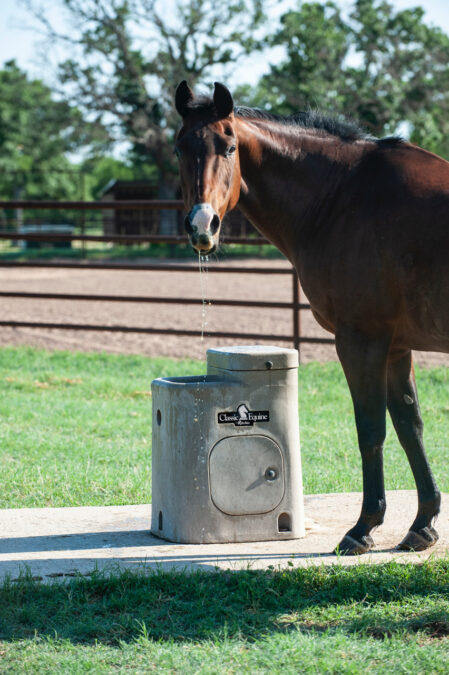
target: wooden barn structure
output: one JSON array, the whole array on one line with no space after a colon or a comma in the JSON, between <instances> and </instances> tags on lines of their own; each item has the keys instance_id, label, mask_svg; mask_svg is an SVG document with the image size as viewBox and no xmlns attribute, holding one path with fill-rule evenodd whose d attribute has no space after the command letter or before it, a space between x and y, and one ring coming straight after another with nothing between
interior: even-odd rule
<instances>
[{"instance_id":1,"label":"wooden barn structure","mask_svg":"<svg viewBox=\"0 0 449 675\"><path fill-rule=\"evenodd\" d=\"M146 210L124 209L116 210L104 209L103 214L103 229L105 237L120 234L145 235L159 234L160 226L160 210ZM102 190L101 201L151 200L157 198L157 185L152 181L144 180L140 181L112 180Z\"/></svg>"}]
</instances>

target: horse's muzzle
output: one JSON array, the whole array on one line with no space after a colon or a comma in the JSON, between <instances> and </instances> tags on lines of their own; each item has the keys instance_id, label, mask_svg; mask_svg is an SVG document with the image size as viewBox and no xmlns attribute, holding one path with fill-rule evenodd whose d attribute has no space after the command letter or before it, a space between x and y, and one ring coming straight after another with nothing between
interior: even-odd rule
<instances>
[{"instance_id":1,"label":"horse's muzzle","mask_svg":"<svg viewBox=\"0 0 449 675\"><path fill-rule=\"evenodd\" d=\"M217 247L213 237L205 234L195 235L197 234L192 234L190 237L191 244L195 251L204 255L210 254L214 252Z\"/></svg>"},{"instance_id":2,"label":"horse's muzzle","mask_svg":"<svg viewBox=\"0 0 449 675\"><path fill-rule=\"evenodd\" d=\"M189 236L190 242L195 251L202 254L208 254L212 253L216 250L217 246L216 236L219 230L221 222L219 217L216 213L212 212L209 222L205 223L201 222L194 224L194 220L198 221L198 212L194 207L186 217L184 221L184 227Z\"/></svg>"}]
</instances>

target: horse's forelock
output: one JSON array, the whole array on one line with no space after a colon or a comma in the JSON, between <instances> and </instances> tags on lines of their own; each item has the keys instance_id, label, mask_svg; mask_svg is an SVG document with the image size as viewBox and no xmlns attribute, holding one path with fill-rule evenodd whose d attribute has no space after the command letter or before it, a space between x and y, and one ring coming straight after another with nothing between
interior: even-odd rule
<instances>
[{"instance_id":1,"label":"horse's forelock","mask_svg":"<svg viewBox=\"0 0 449 675\"><path fill-rule=\"evenodd\" d=\"M198 95L186 104L185 112L187 117L190 114L203 117L209 120L217 120L219 117L216 107L212 98L206 95Z\"/></svg>"}]
</instances>

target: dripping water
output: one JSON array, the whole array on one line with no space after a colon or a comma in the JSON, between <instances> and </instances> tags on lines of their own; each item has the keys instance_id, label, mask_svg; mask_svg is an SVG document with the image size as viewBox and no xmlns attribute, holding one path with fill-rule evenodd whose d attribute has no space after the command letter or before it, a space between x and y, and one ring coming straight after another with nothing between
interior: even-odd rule
<instances>
[{"instance_id":1,"label":"dripping water","mask_svg":"<svg viewBox=\"0 0 449 675\"><path fill-rule=\"evenodd\" d=\"M206 381L206 374L198 380L194 400L194 422L198 424L199 428L199 446L198 463L205 463L205 454L204 415L204 395L202 395L202 386ZM200 277L200 286L202 301L202 311L201 340L204 341L204 334L208 325L207 318L207 308L209 304L207 300L208 282L209 256L203 256L200 252L198 258ZM199 485L195 487L199 490Z\"/></svg>"},{"instance_id":2,"label":"dripping water","mask_svg":"<svg viewBox=\"0 0 449 675\"><path fill-rule=\"evenodd\" d=\"M197 430L197 439L199 436L199 444L197 460L197 468L200 464L204 464L206 460L205 447L205 440L206 442L204 426L205 422L204 415L204 392L202 391L208 375L202 375L198 380L194 397L194 402L193 421L198 425ZM197 485L195 489L200 489Z\"/></svg>"},{"instance_id":3,"label":"dripping water","mask_svg":"<svg viewBox=\"0 0 449 675\"><path fill-rule=\"evenodd\" d=\"M202 315L201 336L201 340L204 341L204 335L206 328L208 324L207 319L207 308L208 304L207 299L208 280L209 260L209 256L204 256L199 253L199 259L200 285L202 300Z\"/></svg>"}]
</instances>

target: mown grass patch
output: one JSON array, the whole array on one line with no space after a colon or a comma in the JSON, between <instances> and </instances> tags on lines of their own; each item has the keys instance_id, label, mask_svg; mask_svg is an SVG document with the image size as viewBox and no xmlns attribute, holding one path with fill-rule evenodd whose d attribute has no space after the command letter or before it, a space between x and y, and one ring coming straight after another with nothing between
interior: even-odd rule
<instances>
[{"instance_id":1,"label":"mown grass patch","mask_svg":"<svg viewBox=\"0 0 449 675\"><path fill-rule=\"evenodd\" d=\"M151 380L161 376L205 373L205 363L190 360L152 359L139 356L56 352L21 347L0 349L0 452L3 476L7 489L0 492L0 508L145 503L151 500ZM340 365L336 363L312 364L301 367L299 373L299 408L304 482L306 494L361 490L361 469L351 399ZM418 371L418 382L425 424L425 440L431 463L441 489L449 491L446 440L449 434L449 369L442 368ZM389 423L385 452L386 489L405 489L414 487L413 479L405 456Z\"/></svg>"},{"instance_id":2,"label":"mown grass patch","mask_svg":"<svg viewBox=\"0 0 449 675\"><path fill-rule=\"evenodd\" d=\"M446 672L449 652L449 558L417 565L393 563L375 566L364 565L304 568L283 570L224 572L155 572L147 576L125 573L109 578L103 574L75 579L69 583L45 585L25 579L4 584L0 589L0 671L9 672L50 672L52 667L67 672L180 672L191 673L292 672L384 673L394 668L398 672Z\"/></svg>"},{"instance_id":3,"label":"mown grass patch","mask_svg":"<svg viewBox=\"0 0 449 675\"><path fill-rule=\"evenodd\" d=\"M155 377L194 371L200 365L189 361L172 361L131 356L124 357L100 354L79 354L67 352L49 352L24 348L0 349L0 441L3 476L8 489L0 493L0 507L99 505L144 502L151 499L151 382Z\"/></svg>"}]
</instances>

